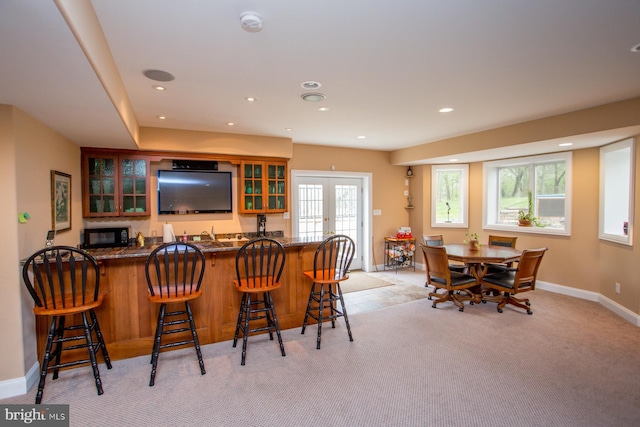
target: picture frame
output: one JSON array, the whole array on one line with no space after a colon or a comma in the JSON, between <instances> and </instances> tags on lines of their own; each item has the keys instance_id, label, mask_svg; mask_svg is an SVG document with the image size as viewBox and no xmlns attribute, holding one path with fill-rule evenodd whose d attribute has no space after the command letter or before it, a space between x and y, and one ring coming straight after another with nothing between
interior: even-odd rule
<instances>
[{"instance_id":1,"label":"picture frame","mask_svg":"<svg viewBox=\"0 0 640 427\"><path fill-rule=\"evenodd\" d=\"M72 179L71 175L59 171L51 170L51 207L52 229L57 232L61 232L71 230L72 208L71 210L72 196Z\"/></svg>"}]
</instances>

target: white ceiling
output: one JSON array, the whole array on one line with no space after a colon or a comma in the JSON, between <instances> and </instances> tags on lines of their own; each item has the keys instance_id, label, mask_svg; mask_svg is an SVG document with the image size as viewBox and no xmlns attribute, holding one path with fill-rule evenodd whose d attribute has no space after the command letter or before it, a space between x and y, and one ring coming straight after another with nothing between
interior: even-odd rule
<instances>
[{"instance_id":1,"label":"white ceiling","mask_svg":"<svg viewBox=\"0 0 640 427\"><path fill-rule=\"evenodd\" d=\"M392 150L640 96L640 54L630 50L640 43L640 0L322 0L91 0L140 126L288 137L295 143ZM81 146L135 148L135 144L53 0L0 0L0 103L14 105ZM153 82L141 74L145 69L162 69L176 76L163 93L152 89ZM303 102L301 82L318 81L326 100L316 103ZM263 30L252 34L241 29L240 14L252 10L263 19ZM450 114L438 113L438 109L447 105L456 109ZM254 103L245 102L247 95L259 99ZM317 111L320 106L330 107L328 112Z\"/></svg>"}]
</instances>

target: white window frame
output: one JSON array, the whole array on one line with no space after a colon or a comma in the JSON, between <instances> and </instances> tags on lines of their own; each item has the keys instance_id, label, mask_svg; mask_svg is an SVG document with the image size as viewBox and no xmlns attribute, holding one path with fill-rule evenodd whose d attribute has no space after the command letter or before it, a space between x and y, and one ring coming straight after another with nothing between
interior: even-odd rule
<instances>
[{"instance_id":1,"label":"white window frame","mask_svg":"<svg viewBox=\"0 0 640 427\"><path fill-rule=\"evenodd\" d=\"M469 178L469 164L451 164L447 165L431 165L431 227L458 228L468 228L468 220L469 192L468 188ZM444 171L456 171L460 172L460 184L458 189L460 196L460 207L461 217L459 221L455 222L437 221L437 177L438 173Z\"/></svg>"},{"instance_id":2,"label":"white window frame","mask_svg":"<svg viewBox=\"0 0 640 427\"><path fill-rule=\"evenodd\" d=\"M559 152L550 154L508 159L483 163L483 229L539 234L570 236L571 232L572 181L572 152ZM563 160L565 164L565 203L564 228L539 227L535 226L529 227L525 227L514 224L498 224L496 221L497 216L498 190L498 169L503 167L512 166L519 166L528 164Z\"/></svg>"},{"instance_id":3,"label":"white window frame","mask_svg":"<svg viewBox=\"0 0 640 427\"><path fill-rule=\"evenodd\" d=\"M635 167L635 139L632 138L604 146L600 148L600 180L599 203L599 239L632 246L633 242L634 197ZM612 232L611 222L620 222L619 232ZM624 234L624 222L627 222L627 234Z\"/></svg>"}]
</instances>

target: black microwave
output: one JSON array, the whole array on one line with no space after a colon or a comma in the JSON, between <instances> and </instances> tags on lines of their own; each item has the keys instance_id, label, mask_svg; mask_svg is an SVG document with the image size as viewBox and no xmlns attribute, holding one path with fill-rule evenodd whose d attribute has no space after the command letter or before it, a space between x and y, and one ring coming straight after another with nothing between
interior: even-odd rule
<instances>
[{"instance_id":1,"label":"black microwave","mask_svg":"<svg viewBox=\"0 0 640 427\"><path fill-rule=\"evenodd\" d=\"M112 228L94 228L90 229L88 228L84 230L84 241L83 248L89 249L94 248L101 248L124 247L129 246L129 227L114 227Z\"/></svg>"}]
</instances>

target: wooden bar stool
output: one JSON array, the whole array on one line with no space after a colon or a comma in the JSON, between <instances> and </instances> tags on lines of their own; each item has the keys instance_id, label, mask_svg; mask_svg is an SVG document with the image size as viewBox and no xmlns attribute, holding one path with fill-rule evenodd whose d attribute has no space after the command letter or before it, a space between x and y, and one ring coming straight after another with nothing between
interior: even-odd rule
<instances>
[{"instance_id":1,"label":"wooden bar stool","mask_svg":"<svg viewBox=\"0 0 640 427\"><path fill-rule=\"evenodd\" d=\"M190 301L200 297L202 293L200 289L205 269L205 257L202 251L194 245L187 243L165 243L156 248L148 257L145 264L145 271L149 294L149 301L160 305L157 322L151 360L152 367L149 386L154 385L159 355L161 349L193 344L195 348L202 376L206 373L203 361ZM162 344L162 336L182 333L190 331L191 338L178 341L172 341ZM184 310L166 312L166 304L184 303ZM188 324L188 327L173 328L173 326ZM176 319L169 322L165 321L167 317Z\"/></svg>"},{"instance_id":2,"label":"wooden bar stool","mask_svg":"<svg viewBox=\"0 0 640 427\"><path fill-rule=\"evenodd\" d=\"M232 347L236 347L239 334L242 330L243 344L241 360L241 365L245 365L248 335L255 332L268 331L270 340L273 340L273 332L276 332L282 356L286 356L276 315L271 292L281 287L280 280L285 262L285 250L281 243L273 239L267 238L259 238L246 243L238 252L236 256L236 278L233 282L237 290L243 293ZM265 319L267 323L259 321L258 326L250 329L249 323Z\"/></svg>"},{"instance_id":3,"label":"wooden bar stool","mask_svg":"<svg viewBox=\"0 0 640 427\"><path fill-rule=\"evenodd\" d=\"M355 245L352 239L345 235L334 235L321 242L314 255L314 270L302 273L311 280L312 284L301 333L304 334L309 316L317 321L317 349L321 349L321 342L322 322L331 320L332 328L335 328L335 320L339 317L344 317L350 342L353 341L340 283L349 278L348 273L355 251ZM335 304L340 301L340 310Z\"/></svg>"},{"instance_id":4,"label":"wooden bar stool","mask_svg":"<svg viewBox=\"0 0 640 427\"><path fill-rule=\"evenodd\" d=\"M94 309L100 307L107 292L100 292L99 287L100 277L98 264L90 254L82 250L65 246L55 246L40 250L30 256L24 264L22 271L23 280L35 303L34 312L35 316L50 316L51 318L44 355L42 360L40 378L35 403L41 404L47 372L53 370L53 380L58 379L59 369L73 366L90 364L93 370L98 395L103 395L103 389L96 356L100 349L108 369L112 368L110 360ZM88 359L62 360L62 351L83 349L88 349ZM72 325L65 324L68 317L73 321ZM73 330L73 335L65 334ZM51 351L54 343L56 348Z\"/></svg>"}]
</instances>

